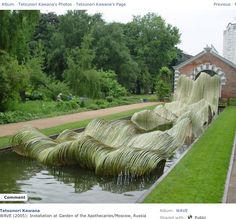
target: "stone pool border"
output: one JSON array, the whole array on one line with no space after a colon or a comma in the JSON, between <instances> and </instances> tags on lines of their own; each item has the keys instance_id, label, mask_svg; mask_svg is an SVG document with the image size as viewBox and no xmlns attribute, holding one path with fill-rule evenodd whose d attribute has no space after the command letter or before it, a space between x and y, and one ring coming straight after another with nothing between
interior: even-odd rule
<instances>
[{"instance_id":1,"label":"stone pool border","mask_svg":"<svg viewBox=\"0 0 236 219\"><path fill-rule=\"evenodd\" d=\"M231 174L232 176L233 170L234 161L236 154L236 130L235 133L233 144L231 155L229 167L226 180L225 185L224 194L222 198L222 203L229 203L228 200L228 195L230 188Z\"/></svg>"}]
</instances>

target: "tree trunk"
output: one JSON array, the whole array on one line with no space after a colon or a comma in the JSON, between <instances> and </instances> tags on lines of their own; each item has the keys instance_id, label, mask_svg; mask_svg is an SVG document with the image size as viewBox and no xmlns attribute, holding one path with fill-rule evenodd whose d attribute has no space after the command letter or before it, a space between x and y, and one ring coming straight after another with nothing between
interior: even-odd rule
<instances>
[{"instance_id":1,"label":"tree trunk","mask_svg":"<svg viewBox=\"0 0 236 219\"><path fill-rule=\"evenodd\" d=\"M136 82L136 94L141 94L141 88L140 81L138 79Z\"/></svg>"}]
</instances>

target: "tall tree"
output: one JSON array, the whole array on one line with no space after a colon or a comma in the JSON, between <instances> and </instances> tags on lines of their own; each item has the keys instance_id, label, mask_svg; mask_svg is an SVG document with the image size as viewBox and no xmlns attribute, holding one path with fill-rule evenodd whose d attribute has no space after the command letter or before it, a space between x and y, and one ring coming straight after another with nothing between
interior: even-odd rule
<instances>
[{"instance_id":1,"label":"tall tree","mask_svg":"<svg viewBox=\"0 0 236 219\"><path fill-rule=\"evenodd\" d=\"M136 62L131 57L129 49L126 45L125 38L123 31L123 26L118 23L113 23L105 25L99 25L94 28L94 39L95 37L94 44L96 55L94 61L96 68L106 70L111 70L115 71L118 76L118 81L123 85L129 90L132 91L134 88L138 70L138 66Z\"/></svg>"},{"instance_id":2,"label":"tall tree","mask_svg":"<svg viewBox=\"0 0 236 219\"><path fill-rule=\"evenodd\" d=\"M9 51L10 45L10 20L11 12L9 11L4 10L0 10L0 49L2 50Z\"/></svg>"},{"instance_id":3,"label":"tall tree","mask_svg":"<svg viewBox=\"0 0 236 219\"><path fill-rule=\"evenodd\" d=\"M100 85L99 84L99 78L98 74L96 70L92 69L92 62L94 58L94 52L91 48L92 41L93 39L91 35L92 34L86 34L83 38L82 42L81 47L77 47L73 49L68 50L68 54L67 61L68 69L65 70L65 76L72 89L74 94L82 96L86 96L94 98L99 96Z\"/></svg>"},{"instance_id":4,"label":"tall tree","mask_svg":"<svg viewBox=\"0 0 236 219\"><path fill-rule=\"evenodd\" d=\"M29 57L29 41L30 41L36 25L38 21L39 13L39 11L0 11L0 49L7 51L10 55L17 57L18 61L21 63L25 62Z\"/></svg>"},{"instance_id":5,"label":"tall tree","mask_svg":"<svg viewBox=\"0 0 236 219\"><path fill-rule=\"evenodd\" d=\"M0 50L0 82L1 80L0 87L0 111L4 111L10 107L9 103L10 103L19 99L21 91L25 89L25 88L29 82L29 75L25 66L19 64L17 60L9 55L8 53L2 50Z\"/></svg>"},{"instance_id":6,"label":"tall tree","mask_svg":"<svg viewBox=\"0 0 236 219\"><path fill-rule=\"evenodd\" d=\"M151 91L155 91L154 90L155 79L159 71L162 66L168 66L169 64L177 55L176 46L180 41L180 35L178 29L168 24L159 16L153 13L149 13L143 17L139 16L134 16L133 21L125 25L125 33L126 37L127 45L130 50L131 54L137 62L142 72L146 72L146 74L150 74L151 79L150 82ZM138 77L137 85L142 84L141 79L143 77ZM140 92L140 87L137 91Z\"/></svg>"},{"instance_id":7,"label":"tall tree","mask_svg":"<svg viewBox=\"0 0 236 219\"><path fill-rule=\"evenodd\" d=\"M180 49L178 48L176 48L177 52L177 55L175 59L173 59L170 65L170 67L177 65L193 57L192 55L186 53Z\"/></svg>"},{"instance_id":8,"label":"tall tree","mask_svg":"<svg viewBox=\"0 0 236 219\"><path fill-rule=\"evenodd\" d=\"M37 29L37 33L35 35L35 40L39 39L43 41L45 48L46 53L45 66L45 70L48 74L53 76L62 81L64 78L63 72L67 67L67 58L66 54L68 50L73 49L77 47L81 47L82 42L85 35L92 32L94 26L95 26L99 23L105 23L102 19L100 14L89 15L84 11L68 11L68 14L58 16L54 14L46 14L42 16L41 15L40 24Z\"/></svg>"}]
</instances>

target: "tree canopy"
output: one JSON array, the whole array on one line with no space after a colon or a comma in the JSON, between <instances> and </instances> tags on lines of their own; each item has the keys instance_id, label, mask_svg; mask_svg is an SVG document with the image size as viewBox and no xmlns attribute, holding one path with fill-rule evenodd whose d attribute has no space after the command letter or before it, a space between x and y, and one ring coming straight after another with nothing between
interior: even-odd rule
<instances>
[{"instance_id":1,"label":"tree canopy","mask_svg":"<svg viewBox=\"0 0 236 219\"><path fill-rule=\"evenodd\" d=\"M113 84L118 83L121 90L139 94L155 91L155 84L162 67L170 65L177 62L182 53L177 47L180 40L180 34L178 28L166 23L164 19L157 14L149 13L143 16L134 16L132 20L125 24L115 22L109 23L104 21L101 14L90 15L85 11L69 11L65 14L59 15L52 13L43 14L38 11L0 11L0 47L1 51L6 52L8 57L5 56L1 59L9 59L18 67L24 68L29 79L28 87L20 89L22 93L26 92L30 87L41 92L42 88L48 90L45 94L50 90L52 96L58 95L52 93L60 90L65 90L79 96L98 97L103 97L112 93L111 91L103 93L104 87L109 88L104 83L113 80ZM14 71L10 72L3 69L0 78L7 74L18 74ZM6 69L6 62L2 61L2 68ZM55 85L52 90L50 87L53 84Z\"/></svg>"}]
</instances>

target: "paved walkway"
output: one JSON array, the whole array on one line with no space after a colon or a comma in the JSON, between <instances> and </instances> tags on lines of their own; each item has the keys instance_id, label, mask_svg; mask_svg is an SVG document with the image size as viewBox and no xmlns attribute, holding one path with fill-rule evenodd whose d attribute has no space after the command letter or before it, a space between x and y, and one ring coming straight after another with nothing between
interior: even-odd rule
<instances>
[{"instance_id":1,"label":"paved walkway","mask_svg":"<svg viewBox=\"0 0 236 219\"><path fill-rule=\"evenodd\" d=\"M16 133L22 126L31 125L31 126L39 128L39 129L48 128L60 125L67 123L90 119L122 112L128 111L130 110L143 108L148 106L157 105L157 102L149 102L145 103L140 103L122 106L115 107L104 109L97 110L93 111L89 111L77 113L66 115L50 118L39 119L30 121L15 123L3 125L0 125L0 137L5 136L12 135Z\"/></svg>"},{"instance_id":2,"label":"paved walkway","mask_svg":"<svg viewBox=\"0 0 236 219\"><path fill-rule=\"evenodd\" d=\"M234 147L234 151L232 167L230 176L230 180L229 181L227 194L226 203L236 203L236 136L235 134Z\"/></svg>"}]
</instances>

